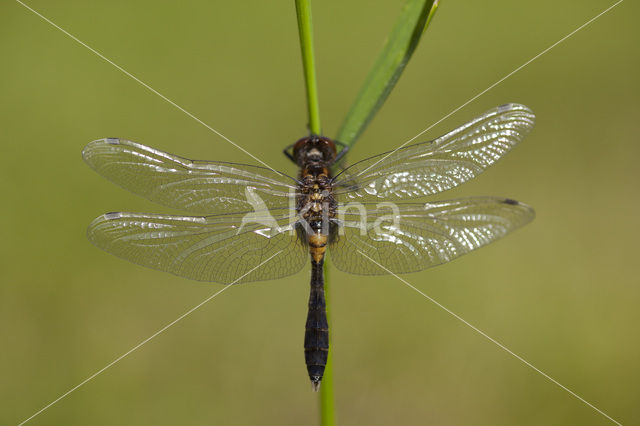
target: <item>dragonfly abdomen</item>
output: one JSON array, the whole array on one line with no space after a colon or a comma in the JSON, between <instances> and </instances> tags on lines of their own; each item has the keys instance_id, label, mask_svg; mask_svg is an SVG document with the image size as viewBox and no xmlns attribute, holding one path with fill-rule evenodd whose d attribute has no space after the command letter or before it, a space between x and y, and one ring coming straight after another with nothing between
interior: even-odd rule
<instances>
[{"instance_id":1,"label":"dragonfly abdomen","mask_svg":"<svg viewBox=\"0 0 640 426\"><path fill-rule=\"evenodd\" d=\"M327 318L324 290L323 267L323 258L318 262L312 259L310 293L304 343L305 357L309 377L312 383L313 390L317 391L323 376L328 357L329 343L328 323Z\"/></svg>"}]
</instances>

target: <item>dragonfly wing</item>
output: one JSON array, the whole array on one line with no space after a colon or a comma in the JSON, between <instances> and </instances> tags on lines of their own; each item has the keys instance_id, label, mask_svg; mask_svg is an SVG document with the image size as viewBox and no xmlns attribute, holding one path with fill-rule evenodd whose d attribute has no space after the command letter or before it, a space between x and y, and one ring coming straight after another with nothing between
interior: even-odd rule
<instances>
[{"instance_id":1,"label":"dragonfly wing","mask_svg":"<svg viewBox=\"0 0 640 426\"><path fill-rule=\"evenodd\" d=\"M90 142L84 149L82 155L87 164L103 176L124 188L160 204L195 214L206 214L210 215L255 210L251 198L259 197L268 209L288 207L290 202L295 196L296 180L286 175L263 167L241 164L207 161L193 161L123 139L108 138Z\"/></svg>"},{"instance_id":2,"label":"dragonfly wing","mask_svg":"<svg viewBox=\"0 0 640 426\"><path fill-rule=\"evenodd\" d=\"M498 160L515 146L533 128L535 116L526 106L515 104L508 104L490 110L481 116L435 140L408 146L363 160L352 165L336 176L335 191L341 201L375 202L380 199L395 200L407 199L434 194L450 189L473 178Z\"/></svg>"},{"instance_id":3,"label":"dragonfly wing","mask_svg":"<svg viewBox=\"0 0 640 426\"><path fill-rule=\"evenodd\" d=\"M132 262L194 280L216 282L226 284L274 279L294 274L300 270L307 261L308 253L294 234L294 214L283 214L279 216L249 217L238 215L226 215L199 217L122 213L108 213L97 218L91 223L87 231L89 240L103 250ZM259 268L253 269L272 256L275 256Z\"/></svg>"},{"instance_id":4,"label":"dragonfly wing","mask_svg":"<svg viewBox=\"0 0 640 426\"><path fill-rule=\"evenodd\" d=\"M340 232L329 248L329 255L333 264L342 271L355 274L372 275L415 272L444 263L496 240L531 221L535 215L533 209L514 200L491 197L474 197L454 200L425 203L410 203L378 208L363 205L358 209L339 209Z\"/></svg>"}]
</instances>

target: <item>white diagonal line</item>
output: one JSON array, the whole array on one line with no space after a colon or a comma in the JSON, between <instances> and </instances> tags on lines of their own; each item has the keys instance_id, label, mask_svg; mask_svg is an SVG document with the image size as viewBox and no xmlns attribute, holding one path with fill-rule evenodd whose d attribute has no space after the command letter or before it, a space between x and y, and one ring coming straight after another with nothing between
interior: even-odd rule
<instances>
[{"instance_id":1,"label":"white diagonal line","mask_svg":"<svg viewBox=\"0 0 640 426\"><path fill-rule=\"evenodd\" d=\"M278 172L261 160L203 121L156 90L108 58L53 22L20 0L15 1L48 23L90 51L141 85L167 102L214 133L228 142L261 164L275 172Z\"/></svg>"},{"instance_id":2,"label":"white diagonal line","mask_svg":"<svg viewBox=\"0 0 640 426\"><path fill-rule=\"evenodd\" d=\"M97 376L154 338L165 331L172 326L192 313L246 276L263 265L282 252L282 249L270 257L228 285L227 285L198 304L144 340L84 380L51 402L29 417L21 422L18 426L23 425L55 404Z\"/></svg>"},{"instance_id":3,"label":"white diagonal line","mask_svg":"<svg viewBox=\"0 0 640 426\"><path fill-rule=\"evenodd\" d=\"M426 128L410 139L405 142L358 174L362 174L376 165L380 163L400 149L431 129L486 93L545 54L596 20L623 2L625 0L619 0L571 32L542 51L512 71L471 98Z\"/></svg>"},{"instance_id":4,"label":"white diagonal line","mask_svg":"<svg viewBox=\"0 0 640 426\"><path fill-rule=\"evenodd\" d=\"M612 422L621 426L621 424L586 400L560 383L556 380L533 365L487 334L429 296L370 257L359 249L357 249L363 256L381 268L436 305L493 343L506 352L532 369L582 402Z\"/></svg>"}]
</instances>

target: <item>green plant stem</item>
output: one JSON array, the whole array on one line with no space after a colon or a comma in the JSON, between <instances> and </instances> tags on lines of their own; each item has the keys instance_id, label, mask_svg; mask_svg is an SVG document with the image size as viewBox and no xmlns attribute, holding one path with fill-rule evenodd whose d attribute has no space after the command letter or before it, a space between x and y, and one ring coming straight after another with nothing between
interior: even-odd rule
<instances>
[{"instance_id":1,"label":"green plant stem","mask_svg":"<svg viewBox=\"0 0 640 426\"><path fill-rule=\"evenodd\" d=\"M309 130L314 134L321 134L318 97L313 44L312 24L310 0L295 0L305 80L309 118ZM332 351L330 349L328 359L319 393L320 409L320 422L322 426L335 426L335 412L331 358ZM325 287L325 298L328 320L329 322L329 276L328 259L325 259L324 267Z\"/></svg>"},{"instance_id":2,"label":"green plant stem","mask_svg":"<svg viewBox=\"0 0 640 426\"><path fill-rule=\"evenodd\" d=\"M314 134L321 134L317 85L313 44L313 32L311 11L310 0L295 0L300 41L306 89L309 120L309 129Z\"/></svg>"},{"instance_id":3,"label":"green plant stem","mask_svg":"<svg viewBox=\"0 0 640 426\"><path fill-rule=\"evenodd\" d=\"M332 362L332 355L333 351L330 344L330 349L328 354L328 358L320 390L320 404L321 426L331 426L335 425L335 415L334 396L333 385ZM331 341L331 316L329 298L329 273L328 258L325 258L324 268L325 288L325 299L327 314L327 320L329 324L330 336L330 343Z\"/></svg>"}]
</instances>

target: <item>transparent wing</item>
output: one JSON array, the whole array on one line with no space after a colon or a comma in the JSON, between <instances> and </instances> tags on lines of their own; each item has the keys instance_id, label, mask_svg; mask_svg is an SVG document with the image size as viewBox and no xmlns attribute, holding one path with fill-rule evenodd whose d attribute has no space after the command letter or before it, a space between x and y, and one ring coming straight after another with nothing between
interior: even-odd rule
<instances>
[{"instance_id":1,"label":"transparent wing","mask_svg":"<svg viewBox=\"0 0 640 426\"><path fill-rule=\"evenodd\" d=\"M514 200L490 197L474 197L462 199L427 203L395 204L395 207L382 207L377 209L371 205L340 210L341 232L329 247L329 255L334 265L340 270L354 274L373 275L415 272L444 263L496 240L531 221L535 215L533 209Z\"/></svg>"},{"instance_id":2,"label":"transparent wing","mask_svg":"<svg viewBox=\"0 0 640 426\"><path fill-rule=\"evenodd\" d=\"M263 167L223 162L194 161L169 154L128 140L110 138L90 142L84 149L82 155L87 164L103 176L124 188L160 204L185 211L190 213L211 215L253 210L252 205L247 199L247 187L264 202L267 208L277 208L288 207L290 199L295 197L294 193L296 180L286 175Z\"/></svg>"},{"instance_id":3,"label":"transparent wing","mask_svg":"<svg viewBox=\"0 0 640 426\"><path fill-rule=\"evenodd\" d=\"M526 106L515 104L508 104L493 109L464 125L433 141L403 147L393 152L385 153L355 163L336 176L335 191L341 201L357 200L363 202L374 202L379 199L398 200L435 194L454 187L471 179L498 160L522 139L533 128L535 116Z\"/></svg>"},{"instance_id":4,"label":"transparent wing","mask_svg":"<svg viewBox=\"0 0 640 426\"><path fill-rule=\"evenodd\" d=\"M91 223L87 231L89 240L100 248L119 257L144 266L168 272L190 279L216 282L225 284L274 279L294 274L300 270L308 259L308 253L295 235L293 214L284 213L277 216L250 217L239 215L226 215L202 217L195 217L125 213L108 213L97 218ZM263 265L251 271L274 254L275 256Z\"/></svg>"}]
</instances>

